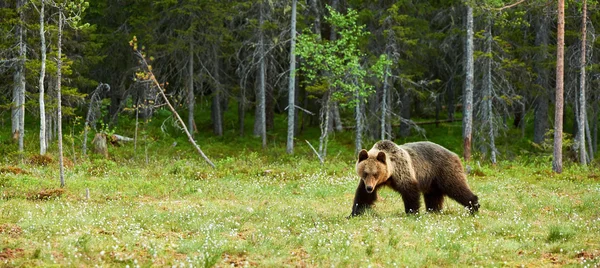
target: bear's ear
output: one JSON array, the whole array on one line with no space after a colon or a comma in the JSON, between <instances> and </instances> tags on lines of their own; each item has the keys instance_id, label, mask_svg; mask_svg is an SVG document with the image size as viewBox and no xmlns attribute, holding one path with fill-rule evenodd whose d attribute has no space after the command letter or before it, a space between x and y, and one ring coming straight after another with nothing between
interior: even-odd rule
<instances>
[{"instance_id":1,"label":"bear's ear","mask_svg":"<svg viewBox=\"0 0 600 268\"><path fill-rule=\"evenodd\" d=\"M386 155L385 153L380 151L377 156L377 160L385 164L386 164Z\"/></svg>"},{"instance_id":2,"label":"bear's ear","mask_svg":"<svg viewBox=\"0 0 600 268\"><path fill-rule=\"evenodd\" d=\"M358 158L358 162L362 162L362 161L367 159L368 157L368 152L364 149L362 149L359 153Z\"/></svg>"}]
</instances>

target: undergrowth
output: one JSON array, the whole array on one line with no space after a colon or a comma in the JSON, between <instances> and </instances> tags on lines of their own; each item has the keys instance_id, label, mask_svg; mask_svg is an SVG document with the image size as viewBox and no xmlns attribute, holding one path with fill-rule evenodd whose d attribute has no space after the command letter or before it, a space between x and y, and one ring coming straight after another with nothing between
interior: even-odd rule
<instances>
[{"instance_id":1,"label":"undergrowth","mask_svg":"<svg viewBox=\"0 0 600 268\"><path fill-rule=\"evenodd\" d=\"M52 144L48 156L38 157L32 145L24 154L14 153L12 145L1 148L3 155L0 164L0 263L5 266L192 266L196 267L227 266L380 266L523 266L578 265L591 267L600 265L600 170L594 165L584 167L566 161L563 174L551 172L551 160L541 149L531 148L526 139L515 141L515 146L498 146L502 160L495 166L490 165L484 153L476 152L469 166L468 183L481 200L480 212L472 216L454 200L446 199L442 213L421 213L417 215L404 215L401 197L392 190L384 189L376 206L363 216L347 219L358 180L354 170L355 157L351 133L333 133L326 162L323 167L305 141L317 144L319 135L312 130L297 135L295 155L286 155L283 126L270 132L268 148L262 150L259 140L249 135L242 137L232 131L219 138L198 132L195 139L216 165L215 170L207 165L176 129L157 130L153 124L163 125L158 118L146 125L147 130L136 145L129 143L109 147L109 159L93 154L81 155L79 146L66 145L65 155L71 163L65 170L66 188L59 188L57 158ZM460 123L428 127L427 135L396 139L398 143L427 139L438 143L460 154L461 134ZM132 129L123 128L115 131L130 136ZM6 132L0 130L0 138L7 138ZM26 144L35 144L34 136ZM365 141L367 149L374 141Z\"/></svg>"}]
</instances>

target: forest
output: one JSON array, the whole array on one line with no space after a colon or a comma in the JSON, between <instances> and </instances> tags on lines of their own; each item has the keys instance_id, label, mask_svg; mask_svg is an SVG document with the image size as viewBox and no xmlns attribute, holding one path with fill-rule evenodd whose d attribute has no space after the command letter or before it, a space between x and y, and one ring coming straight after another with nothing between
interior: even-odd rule
<instances>
[{"instance_id":1,"label":"forest","mask_svg":"<svg viewBox=\"0 0 600 268\"><path fill-rule=\"evenodd\" d=\"M596 0L464 0L460 1L274 0L8 0L0 1L0 254L0 263L9 266L297 266L530 266L569 265L596 266L600 264L600 198L600 171L597 153L600 104L600 40L596 39L595 24L600 21L600 6ZM441 145L460 156L471 188L480 197L481 211L472 215L458 203L447 197L442 212L405 215L402 196L390 189L381 189L379 202L362 216L347 219L359 176L355 168L358 153L382 139L397 142L430 141Z\"/></svg>"}]
</instances>

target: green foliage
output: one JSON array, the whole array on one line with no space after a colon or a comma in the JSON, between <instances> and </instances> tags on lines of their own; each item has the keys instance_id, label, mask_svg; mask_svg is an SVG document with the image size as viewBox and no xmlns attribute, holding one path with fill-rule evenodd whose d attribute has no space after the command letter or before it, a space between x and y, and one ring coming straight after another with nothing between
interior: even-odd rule
<instances>
[{"instance_id":1,"label":"green foliage","mask_svg":"<svg viewBox=\"0 0 600 268\"><path fill-rule=\"evenodd\" d=\"M367 73L366 69L362 67L360 62L364 54L359 47L361 38L367 37L369 33L364 29L364 25L357 24L358 15L357 11L351 9L344 15L334 10L328 6L330 15L326 17L326 21L332 24L340 36L335 40L323 40L320 36L310 33L305 33L298 36L298 40L296 54L300 56L305 60L301 63L300 69L307 78L307 83L316 83L327 85L329 90L332 90L333 94L335 100L341 100L348 95L353 96L357 94L362 97L366 97L372 93L372 86L366 83ZM353 107L356 103L356 98L349 100L344 103ZM326 81L324 84L321 79Z\"/></svg>"}]
</instances>

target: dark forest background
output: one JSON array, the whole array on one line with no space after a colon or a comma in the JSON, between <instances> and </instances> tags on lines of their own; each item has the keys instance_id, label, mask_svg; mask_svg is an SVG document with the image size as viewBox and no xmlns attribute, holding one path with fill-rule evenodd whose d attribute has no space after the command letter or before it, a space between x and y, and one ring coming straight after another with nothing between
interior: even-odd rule
<instances>
[{"instance_id":1,"label":"dark forest background","mask_svg":"<svg viewBox=\"0 0 600 268\"><path fill-rule=\"evenodd\" d=\"M473 113L473 153L484 160L509 159L522 153L550 155L555 104L557 24L557 9L555 1L379 1L343 0L275 1L156 0L39 1L9 0L0 2L0 124L4 130L11 126L11 137L3 136L4 152L41 150L42 139L51 147L60 135L58 112L60 98L62 129L71 133L85 133L77 142L91 143L87 133L138 137L138 127L156 118L155 129L171 129L170 135L183 135L150 77L152 73L200 146L207 137L263 137L262 146L285 144L285 136L293 135L296 146L306 146L304 139L310 139L315 147L319 136L318 155L324 158L330 133L356 142L348 147L370 147L371 141L384 138L396 140L443 139L449 128L434 127L441 125L463 128L463 114ZM597 148L600 72L599 43L595 29L600 17L596 2L567 1L565 11L564 127L567 156L579 162L583 143L586 164L593 158ZM316 79L309 76L309 57L294 56L297 68L290 80L292 14L296 14L295 32L301 36L315 35L319 44L338 44L338 56L348 49L339 40L353 40L344 31L346 26L335 25L330 18L335 10L341 14L356 13L343 18L363 27L355 40L358 61L355 70L365 70L359 82L351 72L318 71ZM466 49L468 8L473 11L473 106L464 107L464 93L467 86ZM295 91L292 133L283 130L289 116L289 93L292 87ZM387 60L382 77L373 68L383 55ZM461 154L463 149L462 141L445 145ZM362 84L354 93L345 91L344 85ZM577 137L582 131L586 133L582 142ZM37 136L41 128L45 129L39 142ZM347 84L337 85L335 80L343 80ZM142 62L142 57L150 66L149 70ZM461 131L451 134L458 138Z\"/></svg>"}]
</instances>

